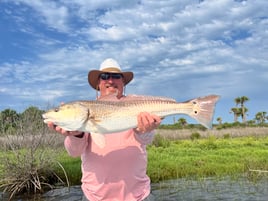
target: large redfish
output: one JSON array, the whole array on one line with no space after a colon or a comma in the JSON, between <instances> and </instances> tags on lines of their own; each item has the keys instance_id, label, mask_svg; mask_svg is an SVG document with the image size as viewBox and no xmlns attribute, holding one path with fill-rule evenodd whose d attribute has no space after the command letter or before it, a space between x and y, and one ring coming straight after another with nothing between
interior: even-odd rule
<instances>
[{"instance_id":1,"label":"large redfish","mask_svg":"<svg viewBox=\"0 0 268 201\"><path fill-rule=\"evenodd\" d=\"M191 117L207 128L211 129L215 105L219 98L217 95L211 95L194 99L184 102L177 102L173 99L160 97L130 95L117 100L104 99L93 101L77 101L64 104L56 108L50 110L43 114L44 122L51 122L67 131L81 131L91 133L92 140L97 144L102 147L105 145L104 136L101 134L105 134L117 132L137 127L137 117L140 112L148 112L159 116L163 118L170 115L181 114L185 114Z\"/></svg>"}]
</instances>

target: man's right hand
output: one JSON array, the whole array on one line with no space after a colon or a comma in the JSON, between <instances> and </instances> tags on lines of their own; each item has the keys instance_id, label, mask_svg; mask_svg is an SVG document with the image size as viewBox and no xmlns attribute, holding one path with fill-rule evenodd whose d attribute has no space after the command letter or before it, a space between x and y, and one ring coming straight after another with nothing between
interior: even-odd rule
<instances>
[{"instance_id":1,"label":"man's right hand","mask_svg":"<svg viewBox=\"0 0 268 201\"><path fill-rule=\"evenodd\" d=\"M67 131L58 126L54 125L53 122L48 122L47 124L50 129L54 130L59 133L63 135L64 136L72 136L83 137L82 133L83 135L84 133L80 131Z\"/></svg>"}]
</instances>

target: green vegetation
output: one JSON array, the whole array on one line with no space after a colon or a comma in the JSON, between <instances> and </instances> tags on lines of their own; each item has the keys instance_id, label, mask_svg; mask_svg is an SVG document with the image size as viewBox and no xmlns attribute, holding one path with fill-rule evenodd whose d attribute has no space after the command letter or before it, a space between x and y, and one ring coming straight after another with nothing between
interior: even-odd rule
<instances>
[{"instance_id":1,"label":"green vegetation","mask_svg":"<svg viewBox=\"0 0 268 201\"><path fill-rule=\"evenodd\" d=\"M68 184L67 175L65 177L65 171L61 164L56 160L57 156L58 142L57 135L51 133L42 121L41 115L38 109L32 107L27 110L18 116L18 115L13 116L15 113L10 110L5 110L5 112L0 114L2 122L0 140L0 159L1 163L0 168L0 190L9 193L10 200L15 194L30 193L40 193L44 192L48 189L52 188L56 185L63 185L64 183ZM59 171L61 176L57 176Z\"/></svg>"},{"instance_id":2,"label":"green vegetation","mask_svg":"<svg viewBox=\"0 0 268 201\"><path fill-rule=\"evenodd\" d=\"M224 176L230 176L235 177L242 174L248 174L249 176L253 174L249 169L268 171L268 137L260 137L262 138L252 137L226 138L218 139L212 136L206 139L180 140L172 141L165 138L159 134L155 136L153 144L148 147L148 174L153 182L157 182L168 179L176 178L191 177L204 178L210 176L215 176L219 177ZM62 152L58 153L58 159L65 169L71 184L80 184L81 173L80 164L81 166L80 158L72 158L68 156L66 152L63 149ZM59 172L58 175L63 174Z\"/></svg>"},{"instance_id":3,"label":"green vegetation","mask_svg":"<svg viewBox=\"0 0 268 201\"><path fill-rule=\"evenodd\" d=\"M32 193L43 192L47 189L51 189L55 183L60 183L62 186L66 180L65 174L62 175L62 179L58 176L57 172L64 172L64 169L56 171L57 169L55 159L53 159L52 155L56 156L54 151L47 149L48 150L39 149L34 152L28 149L21 149L14 152L15 151L1 152L0 156L2 164L1 168L0 187L5 192L10 192L10 199L15 195L21 193ZM62 167L59 163L57 167Z\"/></svg>"},{"instance_id":4,"label":"green vegetation","mask_svg":"<svg viewBox=\"0 0 268 201\"><path fill-rule=\"evenodd\" d=\"M241 174L247 174L250 178L252 175L267 174L268 166L268 131L266 130L268 117L266 112L258 112L253 120L246 121L246 114L248 110L245 106L245 102L249 100L246 96L242 96L235 99L236 107L230 109L234 114L234 123L223 123L221 116L217 118L218 124L213 127L217 129L210 132L201 125L193 124L188 124L186 120L182 118L170 125L161 125L158 130L159 133L155 137L152 145L148 146L148 174L153 182L174 178L189 177L193 177L204 178L208 176L224 176L226 175L234 177ZM9 193L10 200L15 194L28 193L41 193L58 185L70 185L80 184L81 174L81 163L80 158L72 158L68 156L63 146L63 137L49 130L43 122L41 115L44 111L32 106L19 114L10 108L0 112L0 190ZM242 118L242 122L237 121L240 116Z\"/></svg>"},{"instance_id":5,"label":"green vegetation","mask_svg":"<svg viewBox=\"0 0 268 201\"><path fill-rule=\"evenodd\" d=\"M60 150L59 151L57 154L57 161L63 166L66 173L67 174L70 185L74 185L81 184L81 179L82 175L81 168L81 161L80 157L73 158L69 156L64 148ZM64 175L62 171L61 172L61 168L57 167L58 168L54 171L58 172L56 173L62 176L60 177L64 177Z\"/></svg>"},{"instance_id":6,"label":"green vegetation","mask_svg":"<svg viewBox=\"0 0 268 201\"><path fill-rule=\"evenodd\" d=\"M162 142L163 146L159 146L159 138L157 145L152 145L148 147L148 156L149 160L148 167L148 173L153 182L174 178L189 177L225 176L227 175L234 176L244 173L249 173L249 169L268 170L268 137L264 137L260 138L254 137L226 138L217 139L212 136L206 139L180 140L170 142L169 140L162 138L163 141L167 141L170 143Z\"/></svg>"},{"instance_id":7,"label":"green vegetation","mask_svg":"<svg viewBox=\"0 0 268 201\"><path fill-rule=\"evenodd\" d=\"M268 171L268 137L237 137L233 138L228 133L221 138L217 138L213 136L206 138L200 138L199 133L192 133L192 137L186 140L170 140L161 135L161 129L159 134L156 135L152 145L148 146L148 174L153 182L174 178L190 177L199 178L204 178L210 176L214 176L219 177L228 175L234 177L243 174L247 174L250 178L253 174L259 175L261 171ZM41 147L33 152L26 149L22 149L7 151L0 151L0 159L8 162L6 163L1 163L0 170L1 175L0 180L4 188L8 178L10 188L6 189L7 192L13 192L15 187L10 184L17 184L15 193L21 193L26 191L37 192L43 192L47 187L51 188L56 185L63 185L63 180L65 183L69 181L71 185L80 184L81 174L81 163L80 158L70 158L63 147L57 148L50 145L45 150ZM23 183L29 185L34 181L39 181L28 189L22 188L19 192L17 187ZM261 170L257 172L252 172L249 170ZM64 177L66 173L68 180Z\"/></svg>"}]
</instances>

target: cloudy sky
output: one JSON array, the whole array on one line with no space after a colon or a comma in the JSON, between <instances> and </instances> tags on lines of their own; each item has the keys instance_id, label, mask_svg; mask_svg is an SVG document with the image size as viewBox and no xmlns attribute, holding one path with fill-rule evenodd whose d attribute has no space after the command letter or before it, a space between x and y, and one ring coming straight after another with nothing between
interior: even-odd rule
<instances>
[{"instance_id":1,"label":"cloudy sky","mask_svg":"<svg viewBox=\"0 0 268 201\"><path fill-rule=\"evenodd\" d=\"M101 62L106 58L111 57L119 61L122 69L135 72L135 78L127 87L126 94L141 94L172 97L179 101L185 101L192 98L212 94L217 94L222 96L216 107L215 118L220 117L226 122L233 122L233 115L229 113L230 109L235 106L234 98L246 95L249 99L245 106L249 109L247 119L253 119L256 113L262 111L268 112L268 9L268 0L111 0L12 0L0 0L0 111L9 108L14 109L20 112L32 105L43 109L51 105L57 105L61 102L84 99L95 100L96 92L89 87L87 80L87 74L89 70L98 69Z\"/></svg>"}]
</instances>

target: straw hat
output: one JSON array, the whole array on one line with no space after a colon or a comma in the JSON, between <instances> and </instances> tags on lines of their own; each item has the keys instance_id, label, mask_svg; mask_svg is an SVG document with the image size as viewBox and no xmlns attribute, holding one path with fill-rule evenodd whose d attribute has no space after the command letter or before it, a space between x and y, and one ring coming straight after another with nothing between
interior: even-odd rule
<instances>
[{"instance_id":1,"label":"straw hat","mask_svg":"<svg viewBox=\"0 0 268 201\"><path fill-rule=\"evenodd\" d=\"M133 72L123 72L122 73L121 68L117 61L111 58L108 58L101 63L100 68L99 70L93 70L89 71L88 76L88 81L91 87L97 90L99 90L98 87L98 83L99 75L102 73L119 73L123 75L124 83L126 86L133 78Z\"/></svg>"}]
</instances>

